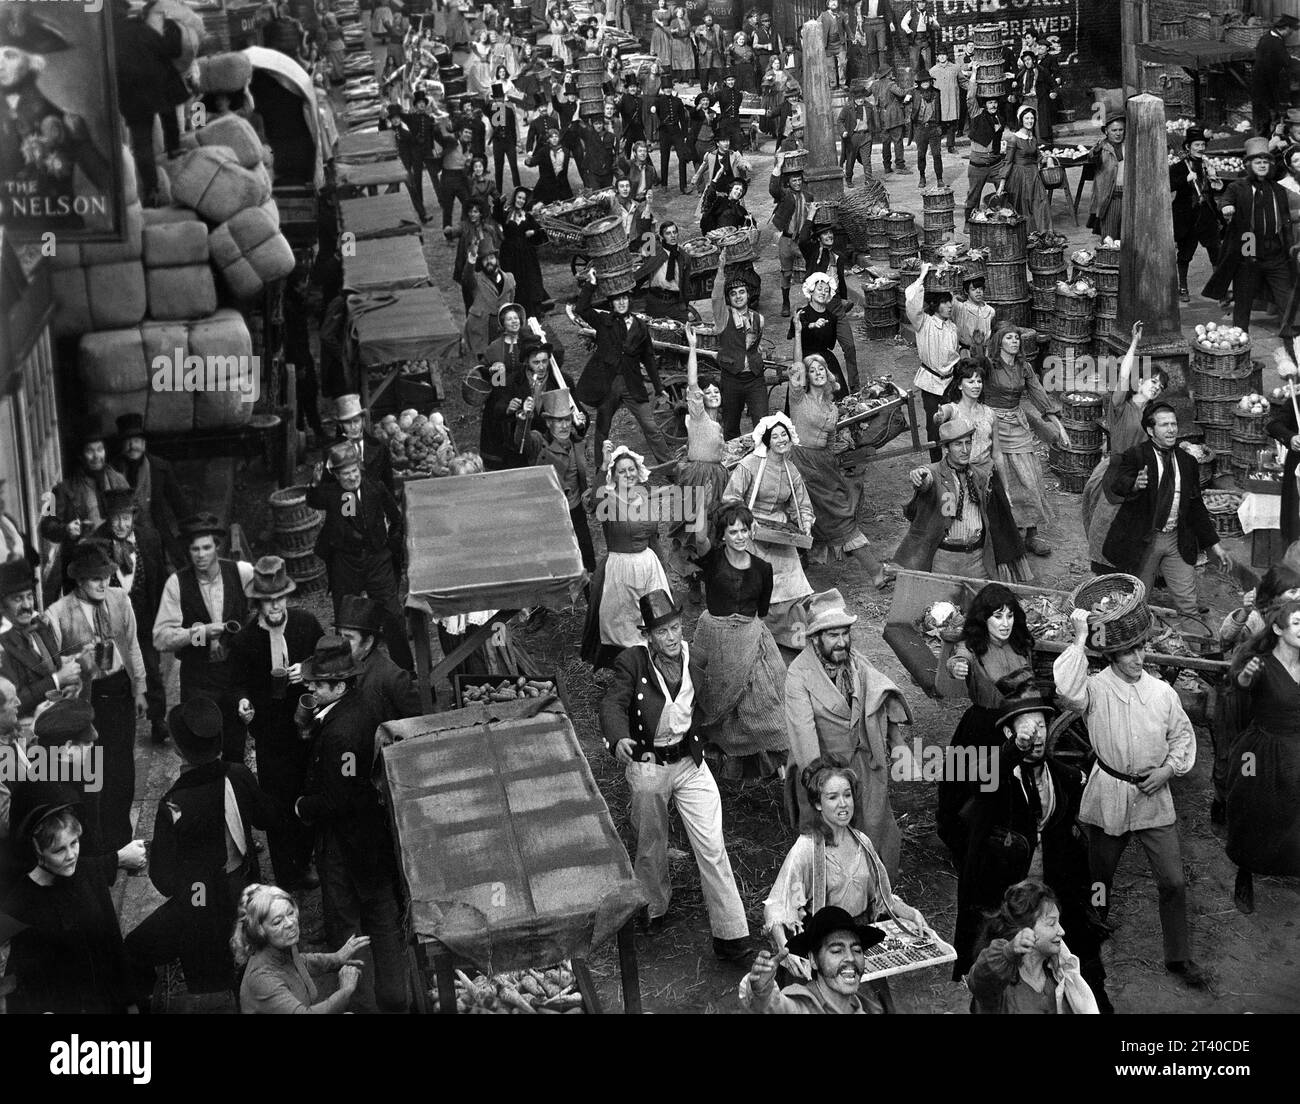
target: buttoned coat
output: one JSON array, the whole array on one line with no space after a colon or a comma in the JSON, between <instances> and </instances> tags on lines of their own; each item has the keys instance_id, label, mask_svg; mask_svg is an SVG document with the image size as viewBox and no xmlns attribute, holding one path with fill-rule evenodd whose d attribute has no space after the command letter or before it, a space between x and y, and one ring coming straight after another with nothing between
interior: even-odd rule
<instances>
[{"instance_id":1,"label":"buttoned coat","mask_svg":"<svg viewBox=\"0 0 1300 1104\"><path fill-rule=\"evenodd\" d=\"M645 644L624 649L613 664L613 682L601 702L600 712L604 742L609 754L615 754L618 742L629 737L635 744L633 759L639 761L653 761L655 736L666 701L653 671L650 650ZM687 667L697 695L705 685L706 661L700 650L686 646L689 652ZM698 766L703 759L703 743L697 722L700 714L696 709L688 736L690 756Z\"/></svg>"}]
</instances>

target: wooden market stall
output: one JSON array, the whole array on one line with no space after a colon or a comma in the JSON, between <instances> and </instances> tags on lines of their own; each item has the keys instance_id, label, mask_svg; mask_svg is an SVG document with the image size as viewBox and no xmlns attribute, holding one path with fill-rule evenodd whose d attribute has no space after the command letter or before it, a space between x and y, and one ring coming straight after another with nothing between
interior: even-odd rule
<instances>
[{"instance_id":1,"label":"wooden market stall","mask_svg":"<svg viewBox=\"0 0 1300 1104\"><path fill-rule=\"evenodd\" d=\"M398 157L396 142L396 132L391 130L364 132L351 132L340 135L336 144L334 157L336 164L356 165L377 162L390 161Z\"/></svg>"},{"instance_id":2,"label":"wooden market stall","mask_svg":"<svg viewBox=\"0 0 1300 1104\"><path fill-rule=\"evenodd\" d=\"M365 193L376 194L379 189L395 184L406 184L408 180L406 168L399 159L352 164L335 162L334 168L337 191L340 197L348 197Z\"/></svg>"},{"instance_id":3,"label":"wooden market stall","mask_svg":"<svg viewBox=\"0 0 1300 1104\"><path fill-rule=\"evenodd\" d=\"M411 235L422 236L422 226L411 199L405 191L375 196L345 199L340 202L340 219L343 232L352 234L356 241Z\"/></svg>"},{"instance_id":4,"label":"wooden market stall","mask_svg":"<svg viewBox=\"0 0 1300 1104\"><path fill-rule=\"evenodd\" d=\"M439 1013L457 1012L456 967L466 963L486 976L570 962L584 1012L602 1011L586 961L592 950L613 936L617 938L625 1012L641 1012L633 927L635 916L646 902L569 718L558 705L538 701L476 706L385 724L377 736L382 748L381 776L409 901L408 915L416 967L417 1008L429 1012L428 992L436 986Z\"/></svg>"},{"instance_id":5,"label":"wooden market stall","mask_svg":"<svg viewBox=\"0 0 1300 1104\"><path fill-rule=\"evenodd\" d=\"M387 402L399 409L410 406L423 407L443 401L442 366L456 357L461 333L439 288L430 286L349 296L348 309L351 337L347 349L364 407L375 412Z\"/></svg>"},{"instance_id":6,"label":"wooden market stall","mask_svg":"<svg viewBox=\"0 0 1300 1104\"><path fill-rule=\"evenodd\" d=\"M356 293L381 292L407 288L428 287L432 284L420 238L408 235L392 239L376 239L356 242L354 251L343 257L343 286L345 291Z\"/></svg>"}]
</instances>

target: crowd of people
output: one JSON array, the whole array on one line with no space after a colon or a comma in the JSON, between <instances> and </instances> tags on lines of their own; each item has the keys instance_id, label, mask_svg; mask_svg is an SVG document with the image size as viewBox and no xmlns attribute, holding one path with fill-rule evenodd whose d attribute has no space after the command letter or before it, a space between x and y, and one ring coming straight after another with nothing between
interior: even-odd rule
<instances>
[{"instance_id":1,"label":"crowd of people","mask_svg":"<svg viewBox=\"0 0 1300 1104\"><path fill-rule=\"evenodd\" d=\"M855 258L831 211L807 195L791 107L799 92L797 54L756 10L728 42L707 11L696 24L661 0L651 17L649 70L625 71L616 43L632 29L626 3L581 22L562 1L532 43L501 12L470 21L457 3L416 25L394 0L371 7L367 31L417 213L425 223L424 176L433 184L466 313L462 349L487 385L477 448L454 458L452 476L541 465L556 470L587 579L581 653L600 685L600 736L624 771L646 935L672 924L671 805L696 859L716 957L748 964L738 1003L758 1013L893 1013L890 985L864 976L883 923L957 951L953 971L978 1013L1111 1012L1102 959L1116 870L1129 842L1141 844L1157 885L1165 969L1193 990L1213 983L1194 955L1171 781L1193 770L1197 737L1176 691L1146 668L1147 627L1098 641L1087 610L1072 611L1073 638L1053 666L1054 695L1040 688L1024 605L1007 583L1032 580L1053 518L1035 445L1071 446L1058 399L1043 386L1017 327L999 324L977 277L958 296L927 290L928 264L905 293L930 462L909 470L908 530L895 550L874 548L859 522L862 487L836 461L837 400L867 382L848 281L875 275ZM387 446L369 433L359 395L341 393L305 502L325 515L315 550L326 565L332 625L290 602L296 588L281 557L233 558L228 522L190 501L135 414L79 427L69 474L50 494L37 536L58 553L54 575L11 519L0 521L0 740L24 758L83 764L82 780L0 783L0 824L10 844L0 875L0 930L7 939L1 994L11 1012L150 1011L162 967L179 959L190 992L234 992L245 1013L409 1010L400 877L387 813L368 777L378 726L422 711L401 601L407 525ZM948 45L931 4L828 0L819 21L834 80L852 93L835 121L844 174L902 171L911 143L922 186L956 181L955 138L969 134L967 220L987 184L1040 230L1051 226L1040 170L1064 84L1046 44L1029 31L1005 51L1011 95L977 99L969 57ZM890 796L897 779L919 780L908 694L866 658L859 621L838 589L815 591L807 570L848 560L875 595L893 586L882 561L979 585L943 673L972 700L950 743L991 757L996 786L947 777L938 785L937 829L958 874L955 924L942 933L894 891L908 858ZM1213 820L1226 826L1238 910L1254 912L1254 875L1300 875L1300 768L1293 708L1300 678L1300 566L1276 565L1219 633L1233 657L1216 727ZM1208 516L1163 375L1138 372L1139 322L1107 410L1111 451L1083 495L1092 568L1165 583L1180 615L1202 615L1195 565L1203 553L1234 564ZM1205 166L1205 131L1193 127L1170 177L1181 284L1200 244L1217 266L1206 293L1229 300L1242 327L1262 294L1284 311L1294 288L1293 226L1300 218L1300 116L1262 91L1260 133L1246 144L1248 176L1223 188ZM593 268L565 312L594 348L580 374L541 321L555 308L537 254L548 238L540 208L576 192L610 189L631 241L645 246L628 288L609 292ZM679 193L699 190L698 226L775 234L786 334L767 326L758 278L723 249L711 289L715 370L706 370L680 227L651 209L676 155ZM721 780L778 785L792 842L764 904L758 954L729 855ZM133 830L138 723L178 751L182 768L157 805L149 852ZM1098 143L1091 223L1100 237L1121 235L1124 117L1116 113ZM339 20L324 9L318 42L279 9L273 45L343 82ZM662 419L667 368L634 305L683 324L685 403L679 424ZM120 872L145 869L165 903L124 933L107 890ZM1086 769L1053 757L1048 733L1067 709L1083 716L1093 752ZM761 226L745 207L761 134L774 141L770 220ZM604 115L582 117L572 74L591 52L604 59ZM302 950L302 894L320 889L327 954ZM453 102L434 80L442 56L466 57L467 96ZM649 457L615 437L619 411L631 413ZM662 532L656 497L677 490L680 512ZM793 342L772 391L772 336ZM743 96L760 95L760 127L741 125ZM1222 251L1235 231L1256 235L1258 252ZM179 667L179 696L168 705L166 655ZM1280 421L1270 431L1297 454L1297 429ZM1269 34L1285 45L1296 21L1283 17ZM686 605L699 607L692 641L685 638ZM466 624L439 626L444 651ZM890 60L901 49L911 61L903 81ZM519 154L538 181L521 185Z\"/></svg>"}]
</instances>

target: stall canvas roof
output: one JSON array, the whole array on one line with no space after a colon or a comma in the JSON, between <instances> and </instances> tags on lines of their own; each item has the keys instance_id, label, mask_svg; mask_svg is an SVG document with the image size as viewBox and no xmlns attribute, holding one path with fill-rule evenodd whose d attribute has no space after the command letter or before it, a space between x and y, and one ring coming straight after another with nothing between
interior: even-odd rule
<instances>
[{"instance_id":1,"label":"stall canvas roof","mask_svg":"<svg viewBox=\"0 0 1300 1104\"><path fill-rule=\"evenodd\" d=\"M361 241L356 242L354 255L344 257L344 290L360 293L427 286L431 281L421 242L417 236L408 235L402 237Z\"/></svg>"},{"instance_id":2,"label":"stall canvas roof","mask_svg":"<svg viewBox=\"0 0 1300 1104\"><path fill-rule=\"evenodd\" d=\"M335 160L340 163L357 164L369 162L391 160L397 157L396 134L391 130L347 133L340 136L335 149Z\"/></svg>"},{"instance_id":3,"label":"stall canvas roof","mask_svg":"<svg viewBox=\"0 0 1300 1104\"><path fill-rule=\"evenodd\" d=\"M357 358L363 367L372 368L400 361L430 358L445 363L455 358L460 342L460 328L447 306L441 290L436 287L419 287L402 290L376 292L348 297L348 310L356 345Z\"/></svg>"},{"instance_id":4,"label":"stall canvas roof","mask_svg":"<svg viewBox=\"0 0 1300 1104\"><path fill-rule=\"evenodd\" d=\"M1136 47L1137 56L1139 60L1182 66L1189 69L1210 68L1242 61L1254 60L1254 49L1229 42L1220 42L1189 37L1141 42Z\"/></svg>"},{"instance_id":5,"label":"stall canvas roof","mask_svg":"<svg viewBox=\"0 0 1300 1104\"><path fill-rule=\"evenodd\" d=\"M340 211L343 230L352 233L357 240L393 237L420 233L421 224L411 199L404 190L389 194L340 200Z\"/></svg>"}]
</instances>

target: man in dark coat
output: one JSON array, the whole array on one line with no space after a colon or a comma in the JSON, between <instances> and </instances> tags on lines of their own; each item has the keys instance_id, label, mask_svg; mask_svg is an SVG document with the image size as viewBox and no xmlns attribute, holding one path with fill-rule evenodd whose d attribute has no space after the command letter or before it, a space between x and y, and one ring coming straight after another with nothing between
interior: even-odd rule
<instances>
[{"instance_id":1,"label":"man in dark coat","mask_svg":"<svg viewBox=\"0 0 1300 1104\"><path fill-rule=\"evenodd\" d=\"M398 867L387 813L370 778L375 761L375 734L379 721L356 689L360 670L345 639L329 635L318 642L312 658L302 665L303 678L318 704L311 755L303 791L293 807L298 819L317 833L316 860L320 879L327 941L336 947L358 932L369 937L374 969L365 971L360 989L363 1004L369 1003L372 985L374 1002L382 1012L403 1012L407 1009L406 974L406 947L403 940Z\"/></svg>"},{"instance_id":2,"label":"man in dark coat","mask_svg":"<svg viewBox=\"0 0 1300 1104\"><path fill-rule=\"evenodd\" d=\"M575 124L582 151L580 166L581 175L585 186L592 189L608 188L612 185L617 149L616 137L606 126L606 120L601 116L592 116L589 122L580 122Z\"/></svg>"},{"instance_id":3,"label":"man in dark coat","mask_svg":"<svg viewBox=\"0 0 1300 1104\"><path fill-rule=\"evenodd\" d=\"M687 175L687 165L694 161L688 138L690 131L690 121L687 105L681 101L679 89L667 88L660 91L656 97L652 111L658 121L658 136L660 159L660 177L667 187L669 153L674 152L677 158L680 193L684 194L688 191Z\"/></svg>"},{"instance_id":4,"label":"man in dark coat","mask_svg":"<svg viewBox=\"0 0 1300 1104\"><path fill-rule=\"evenodd\" d=\"M743 94L737 87L737 78L734 71L729 71L725 76L722 86L711 96L711 102L719 111L717 133L731 135L735 148L742 149L746 146L744 134L740 121L740 110L743 103Z\"/></svg>"},{"instance_id":5,"label":"man in dark coat","mask_svg":"<svg viewBox=\"0 0 1300 1104\"><path fill-rule=\"evenodd\" d=\"M646 301L646 313L652 318L669 318L684 323L689 320L689 280L682 266L682 256L679 249L679 229L676 223L666 220L660 225L657 235L657 249L644 259L634 274L637 285L645 285Z\"/></svg>"},{"instance_id":6,"label":"man in dark coat","mask_svg":"<svg viewBox=\"0 0 1300 1104\"><path fill-rule=\"evenodd\" d=\"M1170 168L1170 187L1181 301L1191 302L1187 283L1188 270L1199 244L1205 248L1213 265L1219 260L1223 219L1216 203L1214 193L1223 189L1223 183L1209 174L1205 162L1206 138L1204 128L1193 126L1186 131L1184 138L1185 156Z\"/></svg>"},{"instance_id":7,"label":"man in dark coat","mask_svg":"<svg viewBox=\"0 0 1300 1104\"><path fill-rule=\"evenodd\" d=\"M137 528L149 527L156 532L173 564L182 565L185 561L185 555L177 536L177 528L180 520L191 515L193 508L182 488L169 461L147 452L147 440L143 416L137 413L128 413L117 417L117 445L121 452L111 461L113 469L123 475L131 488L139 511L136 517Z\"/></svg>"},{"instance_id":8,"label":"man in dark coat","mask_svg":"<svg viewBox=\"0 0 1300 1104\"><path fill-rule=\"evenodd\" d=\"M246 765L222 761L222 709L208 697L198 695L173 708L166 719L182 759L181 774L157 804L148 874L158 892L167 898L127 935L125 944L142 1007L155 987L156 967L180 959L189 993L217 992L235 989L235 967L230 950L230 935L243 889L260 879L251 828L273 829L284 813L262 790Z\"/></svg>"},{"instance_id":9,"label":"man in dark coat","mask_svg":"<svg viewBox=\"0 0 1300 1104\"><path fill-rule=\"evenodd\" d=\"M324 467L318 463L316 481L308 490L307 502L312 508L325 511L326 516L316 546L316 553L325 561L329 586L337 617L344 595L365 593L385 608L385 636L390 654L400 666L413 671L414 662L406 634L398 587L405 547L405 520L396 500L383 486L364 479L356 451L348 441L330 446L327 464L337 482L321 483Z\"/></svg>"},{"instance_id":10,"label":"man in dark coat","mask_svg":"<svg viewBox=\"0 0 1300 1104\"><path fill-rule=\"evenodd\" d=\"M630 294L626 292L611 296L609 311L593 307L596 278L594 269L587 284L583 288L576 309L571 304L565 309L576 325L578 317L596 331L595 350L574 390L575 397L581 402L596 409L594 457L601 457L614 415L621 404L627 407L636 420L657 463L665 463L672 457L662 431L654 418L650 396L664 392L649 331L645 323L630 314ZM649 376L652 389L648 395L642 376L643 368Z\"/></svg>"},{"instance_id":11,"label":"man in dark coat","mask_svg":"<svg viewBox=\"0 0 1300 1104\"><path fill-rule=\"evenodd\" d=\"M547 136L550 131L560 132L563 125L552 97L546 97L540 106L537 114L529 124L525 137L525 154L531 156L537 149L545 148Z\"/></svg>"},{"instance_id":12,"label":"man in dark coat","mask_svg":"<svg viewBox=\"0 0 1300 1104\"><path fill-rule=\"evenodd\" d=\"M505 163L509 163L514 187L518 188L520 184L517 150L518 142L518 125L514 106L506 101L503 86L494 84L490 119L492 124L493 156L496 185L498 192L502 189Z\"/></svg>"},{"instance_id":13,"label":"man in dark coat","mask_svg":"<svg viewBox=\"0 0 1300 1104\"><path fill-rule=\"evenodd\" d=\"M624 158L631 158L634 145L639 141L645 141L646 136L642 118L642 101L639 78L633 72L624 77L624 91L618 102L618 114L622 121L622 132L621 137Z\"/></svg>"},{"instance_id":14,"label":"man in dark coat","mask_svg":"<svg viewBox=\"0 0 1300 1104\"><path fill-rule=\"evenodd\" d=\"M552 128L543 131L544 139L540 140L526 158L526 164L538 168L538 181L532 197L536 200L546 204L574 197L569 175L572 154L563 144L560 130Z\"/></svg>"},{"instance_id":15,"label":"man in dark coat","mask_svg":"<svg viewBox=\"0 0 1300 1104\"><path fill-rule=\"evenodd\" d=\"M1104 990L1105 971L1100 958L1100 946L1106 933L1090 903L1091 885L1086 846L1076 826L1084 783L1081 771L1045 756L1048 725L1056 709L1035 695L1010 700L995 726L997 745L984 750L996 767L996 785L978 787L961 812L968 835L966 851L960 864L956 928L952 942L959 955L953 967L953 979L959 982L971 967L984 913L997 910L1006 889L1028 877L1034 853L1041 845L1044 882L1056 893L1071 948L1081 959L1081 971L1103 1010L1112 1011ZM1027 846L1010 846L1007 832L1019 834L1010 842Z\"/></svg>"},{"instance_id":16,"label":"man in dark coat","mask_svg":"<svg viewBox=\"0 0 1300 1104\"><path fill-rule=\"evenodd\" d=\"M596 571L596 558L585 511L589 488L581 440L586 428L586 416L572 397L572 390L567 386L546 391L538 397L536 415L521 445L526 461L534 466L551 466L557 472L585 569L589 572ZM549 346L541 344L530 347L530 359L549 355ZM525 423L520 422L521 435ZM532 410L531 396L528 410Z\"/></svg>"},{"instance_id":17,"label":"man in dark coat","mask_svg":"<svg viewBox=\"0 0 1300 1104\"><path fill-rule=\"evenodd\" d=\"M835 292L837 298L847 301L846 265L850 262L844 250L837 248L834 208L814 206L812 218L806 219L798 237L796 243L805 261L807 276L817 272L825 272L835 277L837 281ZM853 351L846 346L846 354Z\"/></svg>"},{"instance_id":18,"label":"man in dark coat","mask_svg":"<svg viewBox=\"0 0 1300 1104\"><path fill-rule=\"evenodd\" d=\"M75 656L62 657L56 637L46 618L39 613L36 597L37 580L32 567L23 559L13 559L0 566L0 611L12 626L0 636L0 675L9 680L17 690L19 715L30 718L49 693L71 687L79 689L81 681L81 668Z\"/></svg>"},{"instance_id":19,"label":"man in dark coat","mask_svg":"<svg viewBox=\"0 0 1300 1104\"><path fill-rule=\"evenodd\" d=\"M570 390L574 386L570 377L551 367L552 350L549 346L547 358L531 357L538 346L535 336L529 332L521 336L518 348L519 366L512 370L499 361L503 368L497 370L505 377L493 383L492 390L484 404L480 434L480 451L486 470L502 470L530 466L520 437L525 422L536 423L536 417L530 418L533 396L561 386Z\"/></svg>"},{"instance_id":20,"label":"man in dark coat","mask_svg":"<svg viewBox=\"0 0 1300 1104\"><path fill-rule=\"evenodd\" d=\"M343 600L334 627L335 633L347 641L360 672L357 682L357 692L380 723L414 717L422 715L418 685L412 673L397 666L378 645L383 625L383 608L370 599L348 594Z\"/></svg>"},{"instance_id":21,"label":"man in dark coat","mask_svg":"<svg viewBox=\"0 0 1300 1104\"><path fill-rule=\"evenodd\" d=\"M631 793L630 815L637 838L635 872L648 900L647 927L652 934L662 928L671 899L668 859L668 802L675 801L700 870L701 886L710 918L715 955L733 961L745 955L749 931L723 835L720 799L715 779L703 759L703 747L694 700L695 687L705 685L705 660L682 639L682 610L668 592L657 590L639 600L645 644L625 649L614 662L612 684L601 702L600 715L605 747L624 766Z\"/></svg>"},{"instance_id":22,"label":"man in dark coat","mask_svg":"<svg viewBox=\"0 0 1300 1104\"><path fill-rule=\"evenodd\" d=\"M1140 577L1150 595L1157 573L1163 576L1179 613L1194 617L1199 613L1195 566L1201 550L1211 551L1227 569L1233 564L1209 516L1202 498L1196 461L1177 445L1178 425L1176 412L1166 403L1149 403L1143 410L1142 425L1148 440L1122 453L1106 472L1106 491L1122 500L1103 545L1103 554L1116 570Z\"/></svg>"},{"instance_id":23,"label":"man in dark coat","mask_svg":"<svg viewBox=\"0 0 1300 1104\"><path fill-rule=\"evenodd\" d=\"M153 205L158 186L157 168L154 155L153 132L155 117L161 118L165 151L170 155L180 150L179 124L173 108L187 99L186 85L172 62L182 53L180 29L168 20L165 34L161 34L142 19L131 16L128 0L113 0L113 40L116 62L118 105L127 126L140 180L141 199L147 205Z\"/></svg>"},{"instance_id":24,"label":"man in dark coat","mask_svg":"<svg viewBox=\"0 0 1300 1104\"><path fill-rule=\"evenodd\" d=\"M254 566L254 576L244 591L255 617L230 641L231 693L239 717L253 737L259 786L287 811L302 791L310 749L294 726L294 714L302 692L301 663L312 655L315 645L324 634L316 618L306 610L286 605L296 587L279 556L264 556ZM267 834L275 882L288 889L313 888L320 883L310 868L313 837L294 818L288 818Z\"/></svg>"},{"instance_id":25,"label":"man in dark coat","mask_svg":"<svg viewBox=\"0 0 1300 1104\"><path fill-rule=\"evenodd\" d=\"M1255 134L1266 138L1271 134L1273 126L1286 109L1290 96L1291 60L1288 45L1294 31L1300 27L1300 22L1294 14L1287 13L1278 16L1269 32L1261 36L1256 43L1254 64L1252 69L1250 89Z\"/></svg>"},{"instance_id":26,"label":"man in dark coat","mask_svg":"<svg viewBox=\"0 0 1300 1104\"><path fill-rule=\"evenodd\" d=\"M398 485L394 473L390 451L373 433L367 431L365 427L364 411L359 394L346 394L336 397L336 422L338 429L337 442L351 442L360 457L364 476L368 480L384 486L395 497L398 492ZM325 477L327 482L331 478L328 471Z\"/></svg>"},{"instance_id":27,"label":"man in dark coat","mask_svg":"<svg viewBox=\"0 0 1300 1104\"><path fill-rule=\"evenodd\" d=\"M93 532L92 537L106 545L116 570L109 585L122 588L129 594L136 619L137 636L145 669L148 712L154 743L163 743L167 737L165 691L158 652L153 646L152 630L167 576L162 544L158 533L151 528L136 528L139 509L134 493L124 489L106 491L104 498L107 520Z\"/></svg>"}]
</instances>

